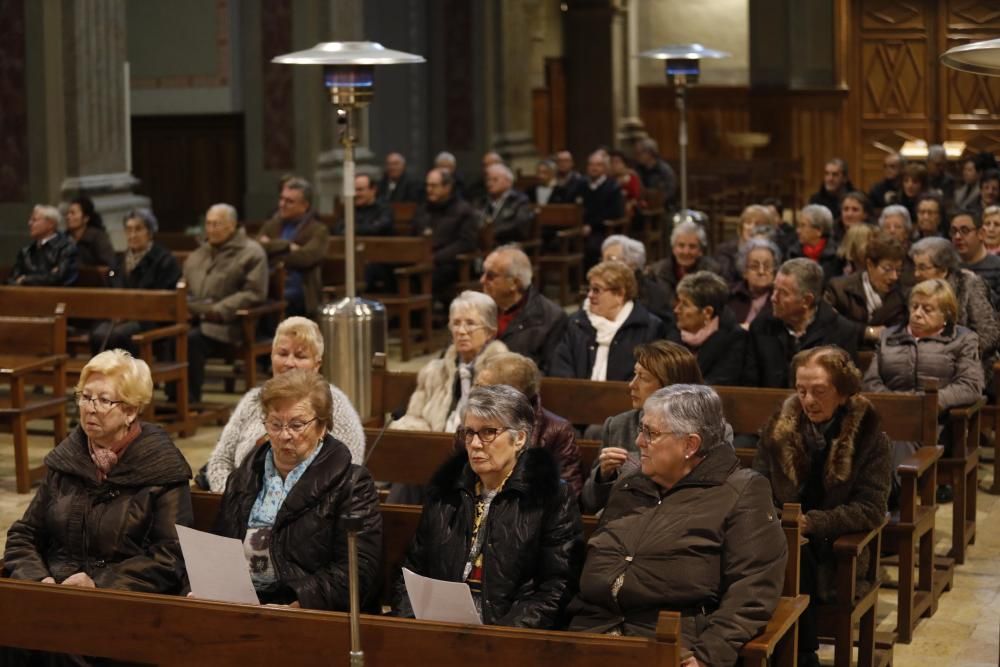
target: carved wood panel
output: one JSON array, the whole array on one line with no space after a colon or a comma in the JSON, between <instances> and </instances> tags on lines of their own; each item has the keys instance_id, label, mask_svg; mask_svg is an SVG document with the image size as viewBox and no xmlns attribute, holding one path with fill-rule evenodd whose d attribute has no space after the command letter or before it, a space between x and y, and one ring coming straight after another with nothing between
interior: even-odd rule
<instances>
[{"instance_id":1,"label":"carved wood panel","mask_svg":"<svg viewBox=\"0 0 1000 667\"><path fill-rule=\"evenodd\" d=\"M920 0L868 0L864 5L860 26L862 30L875 30L888 28L897 29L927 29L927 19L924 2Z\"/></svg>"},{"instance_id":2,"label":"carved wood panel","mask_svg":"<svg viewBox=\"0 0 1000 667\"><path fill-rule=\"evenodd\" d=\"M865 40L862 46L863 75L861 93L863 97L863 117L870 119L907 118L927 118L927 91L926 68L927 46L926 39L919 39Z\"/></svg>"}]
</instances>

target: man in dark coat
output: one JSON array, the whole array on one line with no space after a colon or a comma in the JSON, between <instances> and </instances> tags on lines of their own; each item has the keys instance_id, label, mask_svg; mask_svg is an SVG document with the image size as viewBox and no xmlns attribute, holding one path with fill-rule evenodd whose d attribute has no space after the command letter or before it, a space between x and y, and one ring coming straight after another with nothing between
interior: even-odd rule
<instances>
[{"instance_id":1,"label":"man in dark coat","mask_svg":"<svg viewBox=\"0 0 1000 667\"><path fill-rule=\"evenodd\" d=\"M822 297L823 273L818 264L806 258L797 258L785 262L778 271L772 296L772 315L757 315L751 324L744 384L748 386L771 387L788 387L790 380L788 372L790 361L801 350L826 345L838 345L855 358L864 325L848 320L837 313Z\"/></svg>"},{"instance_id":2,"label":"man in dark coat","mask_svg":"<svg viewBox=\"0 0 1000 667\"><path fill-rule=\"evenodd\" d=\"M423 198L423 188L421 183L407 174L405 157L397 152L392 152L386 156L384 173L378 185L378 200L385 202L420 202Z\"/></svg>"},{"instance_id":3,"label":"man in dark coat","mask_svg":"<svg viewBox=\"0 0 1000 667\"><path fill-rule=\"evenodd\" d=\"M413 234L432 237L434 268L432 289L436 300L446 302L458 279L458 255L476 250L478 244L479 216L469 204L454 194L454 179L452 173L446 170L436 168L429 171L426 178L426 200L418 209L412 222Z\"/></svg>"},{"instance_id":4,"label":"man in dark coat","mask_svg":"<svg viewBox=\"0 0 1000 667\"><path fill-rule=\"evenodd\" d=\"M608 177L610 165L608 153L600 149L589 156L587 168L588 180L581 193L584 211L585 257L585 269L600 261L602 244L607 235L605 221L620 220L625 214L623 193L616 181Z\"/></svg>"},{"instance_id":5,"label":"man in dark coat","mask_svg":"<svg viewBox=\"0 0 1000 667\"><path fill-rule=\"evenodd\" d=\"M897 202L901 187L902 170L906 163L904 158L898 153L889 153L884 159L884 178L874 185L868 193L870 204L876 215L880 214L881 210L887 206Z\"/></svg>"},{"instance_id":6,"label":"man in dark coat","mask_svg":"<svg viewBox=\"0 0 1000 667\"><path fill-rule=\"evenodd\" d=\"M391 206L376 198L376 190L370 176L366 174L360 174L355 177L355 235L360 236L388 236L393 234L393 211ZM339 220L333 233L339 236L345 234L345 225L344 220Z\"/></svg>"},{"instance_id":7,"label":"man in dark coat","mask_svg":"<svg viewBox=\"0 0 1000 667\"><path fill-rule=\"evenodd\" d=\"M78 253L75 245L66 234L58 231L61 216L54 206L36 205L29 220L29 232L33 242L18 251L15 263L7 282L14 285L57 286L73 285L77 278Z\"/></svg>"},{"instance_id":8,"label":"man in dark coat","mask_svg":"<svg viewBox=\"0 0 1000 667\"><path fill-rule=\"evenodd\" d=\"M668 207L675 203L677 195L677 179L675 173L668 163L661 158L656 141L651 138L647 138L637 142L635 147L636 169L642 183L643 188L662 191L665 196L665 202Z\"/></svg>"},{"instance_id":9,"label":"man in dark coat","mask_svg":"<svg viewBox=\"0 0 1000 667\"><path fill-rule=\"evenodd\" d=\"M494 241L497 245L530 240L531 228L535 215L534 208L525 194L513 189L514 175L505 164L491 164L486 168L485 189L485 198L480 207L485 224L492 225Z\"/></svg>"},{"instance_id":10,"label":"man in dark coat","mask_svg":"<svg viewBox=\"0 0 1000 667\"><path fill-rule=\"evenodd\" d=\"M824 165L824 180L818 191L809 198L809 204L820 204L826 206L831 212L835 220L840 220L841 201L846 194L856 190L848 178L846 161L840 158L833 158Z\"/></svg>"},{"instance_id":11,"label":"man in dark coat","mask_svg":"<svg viewBox=\"0 0 1000 667\"><path fill-rule=\"evenodd\" d=\"M286 314L291 315L312 316L317 312L322 301L322 262L328 249L329 230L317 216L312 206L312 185L304 179L292 178L285 182L279 200L278 213L264 224L257 239L267 254L271 266L280 261L287 269L285 288Z\"/></svg>"},{"instance_id":12,"label":"man in dark coat","mask_svg":"<svg viewBox=\"0 0 1000 667\"><path fill-rule=\"evenodd\" d=\"M562 338L568 319L564 310L537 290L532 283L532 269L530 260L524 252L515 246L502 246L489 254L485 260L480 281L484 292L498 304L498 328L497 339L504 343L510 351L516 352L532 359L543 373L547 372L556 348Z\"/></svg>"},{"instance_id":13,"label":"man in dark coat","mask_svg":"<svg viewBox=\"0 0 1000 667\"><path fill-rule=\"evenodd\" d=\"M967 269L978 275L989 288L991 300L995 308L1000 302L1000 257L986 250L982 216L973 213L959 212L953 216L950 225L950 235L952 242L962 261L962 268Z\"/></svg>"},{"instance_id":14,"label":"man in dark coat","mask_svg":"<svg viewBox=\"0 0 1000 667\"><path fill-rule=\"evenodd\" d=\"M586 181L580 173L575 170L573 157L569 150L563 150L556 153L555 159L556 167L556 182L548 202L550 204L580 203L582 199L582 192L586 185Z\"/></svg>"}]
</instances>

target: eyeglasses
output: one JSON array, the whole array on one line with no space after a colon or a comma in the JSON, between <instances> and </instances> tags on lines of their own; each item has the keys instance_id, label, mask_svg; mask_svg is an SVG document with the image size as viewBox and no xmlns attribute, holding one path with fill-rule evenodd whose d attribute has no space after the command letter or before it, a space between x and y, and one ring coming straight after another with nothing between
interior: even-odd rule
<instances>
[{"instance_id":1,"label":"eyeglasses","mask_svg":"<svg viewBox=\"0 0 1000 667\"><path fill-rule=\"evenodd\" d=\"M602 294L613 290L613 288L607 287L603 287L596 285L590 285L587 289L587 294L593 294L599 296Z\"/></svg>"},{"instance_id":2,"label":"eyeglasses","mask_svg":"<svg viewBox=\"0 0 1000 667\"><path fill-rule=\"evenodd\" d=\"M888 276L891 275L899 275L901 272L901 267L883 264L877 264L876 267L880 273Z\"/></svg>"},{"instance_id":3,"label":"eyeglasses","mask_svg":"<svg viewBox=\"0 0 1000 667\"><path fill-rule=\"evenodd\" d=\"M645 424L640 424L639 431L647 443L650 443L664 435L668 434L679 435L678 433L669 431L655 431L651 429Z\"/></svg>"},{"instance_id":4,"label":"eyeglasses","mask_svg":"<svg viewBox=\"0 0 1000 667\"><path fill-rule=\"evenodd\" d=\"M492 444L504 431L513 430L509 427L484 427L478 431L467 428L462 428L460 434L466 445L471 445L477 436L482 444Z\"/></svg>"},{"instance_id":5,"label":"eyeglasses","mask_svg":"<svg viewBox=\"0 0 1000 667\"><path fill-rule=\"evenodd\" d=\"M449 328L455 332L459 332L464 331L468 333L472 333L486 327L486 325L466 322L449 322Z\"/></svg>"},{"instance_id":6,"label":"eyeglasses","mask_svg":"<svg viewBox=\"0 0 1000 667\"><path fill-rule=\"evenodd\" d=\"M286 424L276 420L264 420L263 425L268 433L275 436L280 435L282 431L287 430L292 436L298 436L303 434L310 424L316 421L319 418L315 417L309 421L294 420Z\"/></svg>"},{"instance_id":7,"label":"eyeglasses","mask_svg":"<svg viewBox=\"0 0 1000 667\"><path fill-rule=\"evenodd\" d=\"M94 396L80 392L75 393L76 401L81 408L86 404L90 404L91 408L100 413L107 413L117 405L124 403L124 401L118 400L112 400L104 397Z\"/></svg>"},{"instance_id":8,"label":"eyeglasses","mask_svg":"<svg viewBox=\"0 0 1000 667\"><path fill-rule=\"evenodd\" d=\"M966 236L971 234L977 231L975 227L952 227L950 230L950 234L953 236Z\"/></svg>"},{"instance_id":9,"label":"eyeglasses","mask_svg":"<svg viewBox=\"0 0 1000 667\"><path fill-rule=\"evenodd\" d=\"M754 262L747 265L748 270L752 272L763 273L769 274L774 272L775 268L773 264L769 263L764 263Z\"/></svg>"},{"instance_id":10,"label":"eyeglasses","mask_svg":"<svg viewBox=\"0 0 1000 667\"><path fill-rule=\"evenodd\" d=\"M491 281L496 279L502 277L502 274L492 271L487 270L483 272L482 277L487 280Z\"/></svg>"}]
</instances>

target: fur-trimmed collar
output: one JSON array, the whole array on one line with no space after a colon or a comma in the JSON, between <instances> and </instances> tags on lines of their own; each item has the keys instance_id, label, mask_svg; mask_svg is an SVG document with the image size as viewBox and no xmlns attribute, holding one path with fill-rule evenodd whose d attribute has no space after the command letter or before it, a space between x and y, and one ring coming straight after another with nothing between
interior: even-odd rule
<instances>
[{"instance_id":1,"label":"fur-trimmed collar","mask_svg":"<svg viewBox=\"0 0 1000 667\"><path fill-rule=\"evenodd\" d=\"M556 462L551 453L544 449L528 447L519 457L512 472L502 492L515 491L521 493L533 504L544 505L556 499L562 482ZM467 453L464 448L441 466L431 479L428 489L429 496L440 498L453 489L464 489L473 494L477 477L468 464Z\"/></svg>"},{"instance_id":2,"label":"fur-trimmed collar","mask_svg":"<svg viewBox=\"0 0 1000 667\"><path fill-rule=\"evenodd\" d=\"M797 396L791 395L784 403L778 415L774 417L765 429L760 445L770 448L783 473L793 485L800 486L808 475L809 461L801 430L805 416ZM878 426L878 417L870 401L859 394L848 399L841 422L840 433L832 440L823 472L824 487L828 489L837 484L846 482L851 476L855 445L862 433L872 428L871 419L875 420L874 427Z\"/></svg>"}]
</instances>

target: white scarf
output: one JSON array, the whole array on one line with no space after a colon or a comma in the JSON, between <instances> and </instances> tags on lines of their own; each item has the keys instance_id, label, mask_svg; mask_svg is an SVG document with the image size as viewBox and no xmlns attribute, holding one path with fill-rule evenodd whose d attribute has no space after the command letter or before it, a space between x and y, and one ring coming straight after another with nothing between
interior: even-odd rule
<instances>
[{"instance_id":1,"label":"white scarf","mask_svg":"<svg viewBox=\"0 0 1000 667\"><path fill-rule=\"evenodd\" d=\"M869 321L875 311L882 306L882 299L872 285L867 271L862 273L862 282L866 300L866 305Z\"/></svg>"},{"instance_id":2,"label":"white scarf","mask_svg":"<svg viewBox=\"0 0 1000 667\"><path fill-rule=\"evenodd\" d=\"M596 331L596 340L598 344L595 360L590 380L605 381L607 377L607 367L610 344L616 334L633 310L633 304L631 300L625 303L613 321L589 311L589 300L583 305L589 320Z\"/></svg>"},{"instance_id":3,"label":"white scarf","mask_svg":"<svg viewBox=\"0 0 1000 667\"><path fill-rule=\"evenodd\" d=\"M445 432L456 432L461 425L461 421L464 410L468 402L468 397L471 389L474 372L473 362L466 363L459 362L457 370L460 381L461 394L455 408L446 421Z\"/></svg>"}]
</instances>

